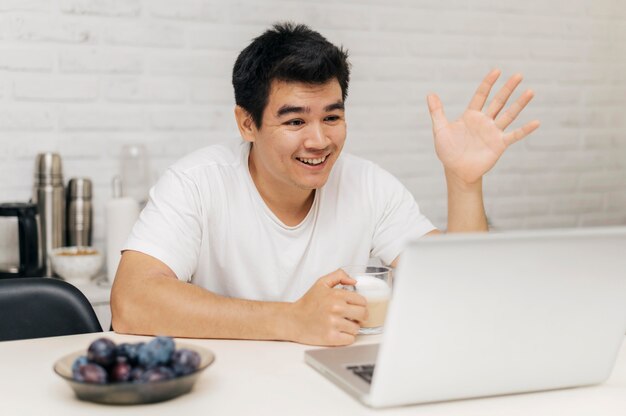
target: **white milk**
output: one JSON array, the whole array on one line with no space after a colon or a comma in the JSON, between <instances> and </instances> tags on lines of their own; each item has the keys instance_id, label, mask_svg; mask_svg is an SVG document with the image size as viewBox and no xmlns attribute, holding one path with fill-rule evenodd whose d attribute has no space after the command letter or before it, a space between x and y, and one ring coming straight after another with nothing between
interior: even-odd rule
<instances>
[{"instance_id":1,"label":"white milk","mask_svg":"<svg viewBox=\"0 0 626 416\"><path fill-rule=\"evenodd\" d=\"M385 281L375 277L364 275L357 275L353 277L357 282L355 286L357 292L370 301L388 300L391 294L391 289Z\"/></svg>"},{"instance_id":2,"label":"white milk","mask_svg":"<svg viewBox=\"0 0 626 416\"><path fill-rule=\"evenodd\" d=\"M391 289L385 281L371 276L361 276L357 275L353 277L357 282L355 286L356 292L366 298L368 303L368 309L369 317L367 321L361 323L362 328L372 328L381 327L384 323L391 294Z\"/></svg>"}]
</instances>

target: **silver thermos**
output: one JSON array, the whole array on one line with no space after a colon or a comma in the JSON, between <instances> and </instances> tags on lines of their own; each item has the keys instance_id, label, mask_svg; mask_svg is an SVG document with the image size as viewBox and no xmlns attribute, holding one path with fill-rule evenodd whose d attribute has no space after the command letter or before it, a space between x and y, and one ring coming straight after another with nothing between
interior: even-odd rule
<instances>
[{"instance_id":1,"label":"silver thermos","mask_svg":"<svg viewBox=\"0 0 626 416\"><path fill-rule=\"evenodd\" d=\"M90 180L85 178L73 178L69 180L67 191L67 246L91 246L92 238L92 184Z\"/></svg>"},{"instance_id":2,"label":"silver thermos","mask_svg":"<svg viewBox=\"0 0 626 416\"><path fill-rule=\"evenodd\" d=\"M37 155L35 167L33 194L32 201L38 205L40 224L40 246L42 255L44 276L53 277L52 267L48 254L52 249L65 246L65 194L63 180L61 157L55 153L43 153Z\"/></svg>"}]
</instances>

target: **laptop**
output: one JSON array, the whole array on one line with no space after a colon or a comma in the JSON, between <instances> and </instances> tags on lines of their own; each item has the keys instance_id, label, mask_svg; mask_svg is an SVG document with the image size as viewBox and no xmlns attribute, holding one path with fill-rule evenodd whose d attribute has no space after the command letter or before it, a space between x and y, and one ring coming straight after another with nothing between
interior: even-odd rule
<instances>
[{"instance_id":1,"label":"laptop","mask_svg":"<svg viewBox=\"0 0 626 416\"><path fill-rule=\"evenodd\" d=\"M305 352L305 361L327 378L368 406L383 407L538 391L603 383L610 375L626 332L626 227L447 235L429 237L409 242L395 271L393 293L380 344L376 344L309 350Z\"/></svg>"}]
</instances>

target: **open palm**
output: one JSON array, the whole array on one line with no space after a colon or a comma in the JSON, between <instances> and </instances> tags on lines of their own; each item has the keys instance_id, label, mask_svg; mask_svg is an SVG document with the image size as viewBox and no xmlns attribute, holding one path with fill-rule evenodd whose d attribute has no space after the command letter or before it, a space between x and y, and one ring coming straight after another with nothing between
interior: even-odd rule
<instances>
[{"instance_id":1,"label":"open palm","mask_svg":"<svg viewBox=\"0 0 626 416\"><path fill-rule=\"evenodd\" d=\"M521 75L513 75L497 94L486 110L482 110L493 86L500 74L500 70L493 70L485 78L477 90L468 107L460 118L453 122L447 120L440 100L437 95L432 94L428 96L428 105L432 120L436 152L445 169L467 183L474 183L493 167L508 146L528 135L540 125L537 120L529 122L522 127L508 133L504 131L517 117L533 97L532 91L527 90L502 115L500 112L515 89L521 81Z\"/></svg>"}]
</instances>

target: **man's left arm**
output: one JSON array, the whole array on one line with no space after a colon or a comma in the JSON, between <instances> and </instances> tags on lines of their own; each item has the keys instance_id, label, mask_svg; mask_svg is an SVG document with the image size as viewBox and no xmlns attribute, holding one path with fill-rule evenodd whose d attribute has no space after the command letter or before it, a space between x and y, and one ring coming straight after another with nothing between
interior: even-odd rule
<instances>
[{"instance_id":1,"label":"man's left arm","mask_svg":"<svg viewBox=\"0 0 626 416\"><path fill-rule=\"evenodd\" d=\"M488 225L483 202L482 179L470 184L465 183L450 173L446 172L447 194L448 209L447 216L447 232L479 232L488 231Z\"/></svg>"},{"instance_id":2,"label":"man's left arm","mask_svg":"<svg viewBox=\"0 0 626 416\"><path fill-rule=\"evenodd\" d=\"M431 93L427 98L428 106L432 121L436 152L444 167L446 177L448 205L448 217L447 232L473 232L488 231L488 227L483 203L482 178L494 165L508 147L531 133L539 127L539 121L534 120L513 131L505 131L535 95L531 90L524 91L518 99L502 112L508 100L523 78L520 74L513 75L498 92L488 106L484 108L492 88L500 74L500 70L492 70L484 79L476 91L463 115L457 120L449 122L444 113L442 103L437 95Z\"/></svg>"},{"instance_id":3,"label":"man's left arm","mask_svg":"<svg viewBox=\"0 0 626 416\"><path fill-rule=\"evenodd\" d=\"M523 78L520 74L513 75L497 93L486 109L484 107L493 86L500 75L500 71L496 69L492 71L484 78L461 117L453 122L447 121L440 98L435 93L426 97L431 118L436 152L444 168L447 187L448 215L447 232L474 232L489 231L483 202L482 179L509 146L527 136L539 127L539 120L534 120L513 131L505 132L535 95L531 90L524 91L518 99L503 112L501 111ZM433 230L426 235L442 234L440 230ZM399 256L391 264L392 268L398 264Z\"/></svg>"}]
</instances>

